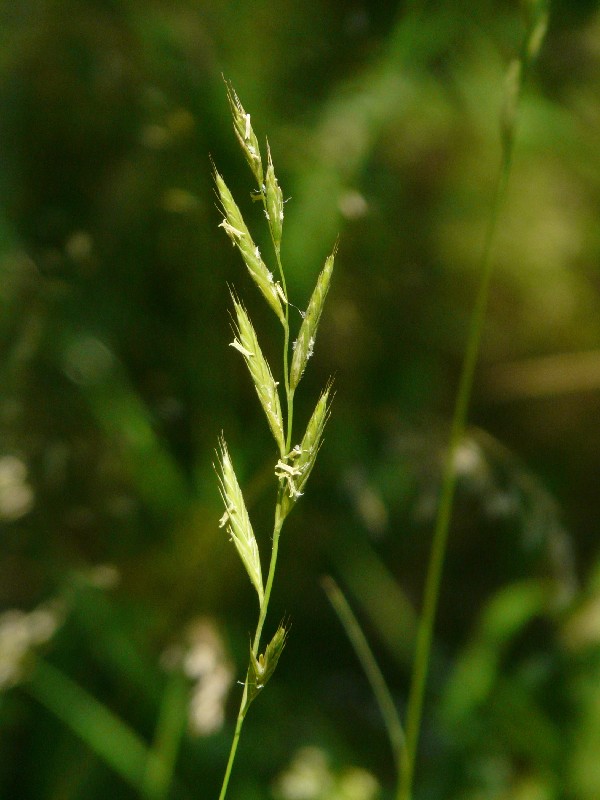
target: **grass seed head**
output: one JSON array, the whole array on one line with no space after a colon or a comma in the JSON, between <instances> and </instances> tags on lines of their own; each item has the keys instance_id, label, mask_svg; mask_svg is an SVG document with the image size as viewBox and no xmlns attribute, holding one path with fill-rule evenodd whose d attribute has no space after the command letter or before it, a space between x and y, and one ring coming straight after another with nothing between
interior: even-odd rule
<instances>
[{"instance_id":1,"label":"grass seed head","mask_svg":"<svg viewBox=\"0 0 600 800\"><path fill-rule=\"evenodd\" d=\"M250 703L264 687L272 676L277 666L280 657L286 642L288 631L282 621L279 626L271 641L267 646L264 653L256 657L251 650L249 667L250 677L248 685L249 689L247 703Z\"/></svg>"},{"instance_id":2,"label":"grass seed head","mask_svg":"<svg viewBox=\"0 0 600 800\"><path fill-rule=\"evenodd\" d=\"M253 280L267 301L282 323L285 323L285 316L282 306L282 289L274 280L272 274L268 269L261 257L259 249L254 242L237 205L231 193L221 175L214 169L214 176L215 182L225 217L221 225L233 243L238 249Z\"/></svg>"},{"instance_id":3,"label":"grass seed head","mask_svg":"<svg viewBox=\"0 0 600 800\"><path fill-rule=\"evenodd\" d=\"M236 338L232 344L244 357L254 384L258 397L278 447L281 455L285 452L285 440L283 426L283 420L278 389L270 368L260 348L255 330L245 309L237 299L233 297L236 319Z\"/></svg>"},{"instance_id":4,"label":"grass seed head","mask_svg":"<svg viewBox=\"0 0 600 800\"><path fill-rule=\"evenodd\" d=\"M267 142L267 154L268 162L265 183L266 211L269 225L275 249L279 252L281 243L283 219L284 217L284 205L282 192L275 175L270 149Z\"/></svg>"},{"instance_id":5,"label":"grass seed head","mask_svg":"<svg viewBox=\"0 0 600 800\"><path fill-rule=\"evenodd\" d=\"M219 473L220 491L225 507L225 511L220 521L220 527L226 527L227 532L234 543L250 579L258 594L260 606L262 605L264 594L261 566L258 548L244 500L231 460L225 440L221 437L219 445Z\"/></svg>"},{"instance_id":6,"label":"grass seed head","mask_svg":"<svg viewBox=\"0 0 600 800\"><path fill-rule=\"evenodd\" d=\"M257 138L252 128L250 120L250 114L245 111L233 87L229 81L225 80L228 99L232 115L234 126L234 130L243 152L261 190L264 182L262 160L259 146Z\"/></svg>"},{"instance_id":7,"label":"grass seed head","mask_svg":"<svg viewBox=\"0 0 600 800\"><path fill-rule=\"evenodd\" d=\"M335 251L327 258L324 266L319 276L302 323L294 348L290 373L290 388L294 391L300 381L308 360L312 355L318 326L329 287L335 259Z\"/></svg>"}]
</instances>

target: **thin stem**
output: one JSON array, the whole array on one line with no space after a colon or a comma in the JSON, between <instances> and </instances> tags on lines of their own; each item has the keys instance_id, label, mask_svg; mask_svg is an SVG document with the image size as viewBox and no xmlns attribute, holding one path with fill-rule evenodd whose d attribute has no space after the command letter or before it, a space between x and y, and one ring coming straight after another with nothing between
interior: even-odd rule
<instances>
[{"instance_id":1,"label":"thin stem","mask_svg":"<svg viewBox=\"0 0 600 800\"><path fill-rule=\"evenodd\" d=\"M237 719L235 731L223 780L219 800L225 800L230 776L235 758L236 753L246 710L246 700L248 688L248 678L246 678L241 704Z\"/></svg>"},{"instance_id":2,"label":"thin stem","mask_svg":"<svg viewBox=\"0 0 600 800\"><path fill-rule=\"evenodd\" d=\"M274 526L272 546L269 568L267 579L265 586L263 602L261 608L253 642L252 649L254 656L257 656L263 627L266 617L272 589L276 568L278 554L279 540L282 524L279 513L280 501L278 497L276 512L276 521Z\"/></svg>"},{"instance_id":3,"label":"thin stem","mask_svg":"<svg viewBox=\"0 0 600 800\"><path fill-rule=\"evenodd\" d=\"M276 257L278 268L282 283L283 292L286 299L285 310L284 339L283 364L284 383L285 387L287 411L286 452L290 452L291 446L293 423L293 407L294 391L290 388L289 367L290 333L289 322L289 307L286 282L280 254L280 249L273 240L273 245Z\"/></svg>"},{"instance_id":4,"label":"thin stem","mask_svg":"<svg viewBox=\"0 0 600 800\"><path fill-rule=\"evenodd\" d=\"M406 743L402 725L393 700L392 696L361 627L344 595L332 577L326 576L321 582L332 605L352 645L373 692L386 727L397 769L400 770L400 766L405 759Z\"/></svg>"},{"instance_id":5,"label":"thin stem","mask_svg":"<svg viewBox=\"0 0 600 800\"><path fill-rule=\"evenodd\" d=\"M452 421L450 440L443 471L442 488L425 587L423 608L417 635L416 650L407 710L406 735L406 758L402 767L396 800L411 800L415 763L421 725L425 687L428 675L432 642L457 477L455 468L456 454L464 435L476 364L479 352L488 302L493 266L491 255L501 207L506 191L512 160L518 101L526 71L539 50L547 26L547 11L545 3L539 1L525 37L520 59L514 61L509 70L504 105L501 120L502 154L481 261L481 278L471 319L467 344Z\"/></svg>"},{"instance_id":6,"label":"thin stem","mask_svg":"<svg viewBox=\"0 0 600 800\"><path fill-rule=\"evenodd\" d=\"M290 388L289 369L290 332L289 323L289 304L287 301L288 296L285 275L281 259L280 245L275 241L270 225L269 227L271 240L275 256L283 294L286 299L285 306L284 339L283 362L283 370L286 399L287 411L286 452L290 452L291 446L293 423L293 405L294 391ZM265 213L268 215L267 200L265 192L263 188L259 187Z\"/></svg>"},{"instance_id":7,"label":"thin stem","mask_svg":"<svg viewBox=\"0 0 600 800\"><path fill-rule=\"evenodd\" d=\"M263 628L267 613L277 564L279 540L282 524L280 517L280 507L282 491L281 486L278 493L273 534L273 540L268 574L258 620L252 643L252 655L257 657ZM235 758L242 728L248 708L247 702L248 694L248 682L249 676L247 672L241 701L237 718L236 725L221 789L219 800L225 800L230 776Z\"/></svg>"},{"instance_id":8,"label":"thin stem","mask_svg":"<svg viewBox=\"0 0 600 800\"><path fill-rule=\"evenodd\" d=\"M482 276L471 321L468 339L453 416L449 445L444 464L441 497L435 526L425 587L423 609L418 629L414 664L408 702L406 725L407 755L402 770L397 800L410 800L411 794L415 760L421 724L424 691L428 675L434 625L437 608L456 483L455 459L458 448L464 435L469 404L487 305L493 263L490 256L500 208L506 185L509 169L510 159L504 157L496 185L493 207L487 231L482 260Z\"/></svg>"},{"instance_id":9,"label":"thin stem","mask_svg":"<svg viewBox=\"0 0 600 800\"><path fill-rule=\"evenodd\" d=\"M288 421L287 435L286 442L286 450L289 454L291 448L293 428L293 410L294 394L294 390L289 389L287 395Z\"/></svg>"}]
</instances>

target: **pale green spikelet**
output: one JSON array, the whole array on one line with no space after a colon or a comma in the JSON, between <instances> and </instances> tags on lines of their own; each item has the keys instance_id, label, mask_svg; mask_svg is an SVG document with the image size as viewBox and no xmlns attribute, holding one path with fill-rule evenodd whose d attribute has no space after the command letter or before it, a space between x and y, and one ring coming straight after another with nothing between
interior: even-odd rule
<instances>
[{"instance_id":1,"label":"pale green spikelet","mask_svg":"<svg viewBox=\"0 0 600 800\"><path fill-rule=\"evenodd\" d=\"M538 55L547 31L549 19L549 5L548 0L524 0L523 5L526 16L528 28L525 43L525 56L527 61L533 61Z\"/></svg>"},{"instance_id":2,"label":"pale green spikelet","mask_svg":"<svg viewBox=\"0 0 600 800\"><path fill-rule=\"evenodd\" d=\"M284 485L285 490L281 506L281 518L285 519L303 492L305 485L312 470L321 444L322 434L329 415L330 408L329 397L331 389L329 384L321 395L310 419L303 438L301 444L295 446L291 452L287 454L285 458L279 461L275 471L277 476Z\"/></svg>"},{"instance_id":3,"label":"pale green spikelet","mask_svg":"<svg viewBox=\"0 0 600 800\"><path fill-rule=\"evenodd\" d=\"M266 213L275 249L278 253L281 245L282 229L284 214L284 205L282 192L275 175L270 148L267 141L267 157L268 161L265 184Z\"/></svg>"},{"instance_id":4,"label":"pale green spikelet","mask_svg":"<svg viewBox=\"0 0 600 800\"><path fill-rule=\"evenodd\" d=\"M220 527L226 527L227 532L233 541L239 554L250 579L258 594L260 606L262 606L264 595L261 566L258 547L240 487L236 477L225 440L221 436L219 454L219 473L220 491L225 507L225 511L220 521Z\"/></svg>"},{"instance_id":5,"label":"pale green spikelet","mask_svg":"<svg viewBox=\"0 0 600 800\"><path fill-rule=\"evenodd\" d=\"M282 323L285 324L285 316L282 306L285 297L279 283L275 282L272 274L268 269L261 257L259 249L255 244L245 223L241 213L221 175L214 169L214 177L225 218L220 225L225 231L233 243L238 249L253 280L267 301Z\"/></svg>"},{"instance_id":6,"label":"pale green spikelet","mask_svg":"<svg viewBox=\"0 0 600 800\"><path fill-rule=\"evenodd\" d=\"M303 490L314 465L321 443L323 431L329 417L330 407L329 397L331 390L331 385L328 385L322 393L316 405L308 424L300 446L300 453L297 460L297 466L301 470L302 474L301 480L297 483L299 491Z\"/></svg>"},{"instance_id":7,"label":"pale green spikelet","mask_svg":"<svg viewBox=\"0 0 600 800\"><path fill-rule=\"evenodd\" d=\"M281 456L285 451L285 444L282 414L278 389L270 368L260 348L255 330L244 307L236 298L232 295L235 311L237 324L235 332L236 337L231 345L242 354L246 362L262 407L279 449Z\"/></svg>"},{"instance_id":8,"label":"pale green spikelet","mask_svg":"<svg viewBox=\"0 0 600 800\"><path fill-rule=\"evenodd\" d=\"M326 260L324 266L319 276L302 323L297 340L294 344L294 349L290 373L290 387L293 392L299 383L307 363L313 352L316 334L329 286L334 264L336 249Z\"/></svg>"},{"instance_id":9,"label":"pale green spikelet","mask_svg":"<svg viewBox=\"0 0 600 800\"><path fill-rule=\"evenodd\" d=\"M286 642L288 631L282 621L270 642L267 646L264 653L256 657L251 650L250 655L248 688L247 707L262 689L273 675Z\"/></svg>"},{"instance_id":10,"label":"pale green spikelet","mask_svg":"<svg viewBox=\"0 0 600 800\"><path fill-rule=\"evenodd\" d=\"M245 111L233 87L229 81L225 80L227 93L234 124L234 130L247 161L256 179L259 188L262 192L264 178L261 154L257 138L252 128L250 121L250 114Z\"/></svg>"}]
</instances>

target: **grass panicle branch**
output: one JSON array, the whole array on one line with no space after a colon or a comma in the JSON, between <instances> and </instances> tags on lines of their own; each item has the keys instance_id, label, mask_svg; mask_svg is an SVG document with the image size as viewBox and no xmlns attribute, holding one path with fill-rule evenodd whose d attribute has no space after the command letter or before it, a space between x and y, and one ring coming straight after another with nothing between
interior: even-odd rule
<instances>
[{"instance_id":1,"label":"grass panicle branch","mask_svg":"<svg viewBox=\"0 0 600 800\"><path fill-rule=\"evenodd\" d=\"M322 441L323 430L329 415L330 386L326 387L319 399L300 443L290 450L294 431L293 408L294 392L311 353L317 326L321 315L333 268L333 255L329 257L319 278L302 325L294 357L290 359L290 329L285 274L281 258L281 247L284 213L283 195L276 177L270 149L267 142L267 169L263 184L263 166L257 141L250 120L231 84L225 81L237 139L257 181L267 220L281 284L273 279L223 178L215 168L214 178L224 217L221 225L239 251L252 278L283 325L283 379L285 390L285 415L282 409L277 383L259 345L257 335L244 304L232 293L235 318L233 347L241 353L246 363L264 414L280 451L274 467L276 499L268 574L263 587L259 550L241 490L223 437L220 442L219 471L220 489L225 508L221 523L228 531L259 598L259 614L252 640L243 691L219 800L225 800L244 721L249 707L273 675L286 642L288 626L280 624L263 653L259 655L262 634L266 619L277 566L280 536L284 520L301 495L314 464Z\"/></svg>"}]
</instances>

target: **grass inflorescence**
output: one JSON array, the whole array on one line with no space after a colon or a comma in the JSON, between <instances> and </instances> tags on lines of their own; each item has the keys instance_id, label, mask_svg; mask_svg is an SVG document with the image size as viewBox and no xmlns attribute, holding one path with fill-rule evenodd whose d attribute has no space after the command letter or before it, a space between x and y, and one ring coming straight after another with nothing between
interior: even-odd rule
<instances>
[{"instance_id":1,"label":"grass inflorescence","mask_svg":"<svg viewBox=\"0 0 600 800\"><path fill-rule=\"evenodd\" d=\"M280 385L260 346L257 332L242 301L233 293L234 340L230 344L243 357L268 425L277 446L277 456L273 466L273 476L276 487L274 518L267 578L263 583L260 551L224 436L220 439L217 469L224 509L220 524L227 532L257 593L259 604L258 620L251 642L248 666L234 734L219 799L225 798L243 724L249 707L273 675L285 645L288 629L287 623L281 623L265 647L260 646L276 569L280 534L284 521L302 495L322 442L323 431L329 415L331 388L329 383L320 395L304 433L296 438L294 423L294 396L314 347L319 322L329 287L335 259L335 251L326 259L293 344L290 322L289 303L281 252L284 217L283 195L274 168L270 147L266 144L266 168L251 120L230 83L225 82L236 136L256 182L255 197L262 202L269 230L273 253L274 270L269 269L222 175L214 167L214 178L223 218L220 224L240 254L250 276L283 327L282 358L284 398L280 398Z\"/></svg>"}]
</instances>

